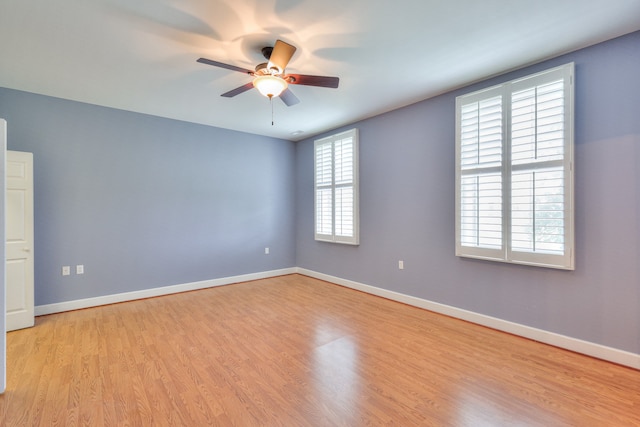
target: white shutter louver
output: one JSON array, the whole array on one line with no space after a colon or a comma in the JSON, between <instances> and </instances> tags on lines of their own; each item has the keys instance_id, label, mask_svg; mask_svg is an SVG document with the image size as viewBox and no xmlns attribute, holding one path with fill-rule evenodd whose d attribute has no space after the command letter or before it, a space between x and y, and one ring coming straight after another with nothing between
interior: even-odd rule
<instances>
[{"instance_id":1,"label":"white shutter louver","mask_svg":"<svg viewBox=\"0 0 640 427\"><path fill-rule=\"evenodd\" d=\"M521 164L533 161L562 160L564 151L564 93L562 81L557 81L552 83L513 93L512 100L511 124L512 128L511 147L511 156L513 164Z\"/></svg>"},{"instance_id":2,"label":"white shutter louver","mask_svg":"<svg viewBox=\"0 0 640 427\"><path fill-rule=\"evenodd\" d=\"M332 236L333 229L332 225L333 221L333 197L331 189L332 183L333 153L331 143L317 144L315 150L315 173L316 195L315 207L316 213L316 234Z\"/></svg>"},{"instance_id":3,"label":"white shutter louver","mask_svg":"<svg viewBox=\"0 0 640 427\"><path fill-rule=\"evenodd\" d=\"M564 255L565 218L564 177L565 125L564 82L560 80L538 85L512 93L511 111L512 169L511 211L512 216L511 247L512 251L520 251Z\"/></svg>"},{"instance_id":4,"label":"white shutter louver","mask_svg":"<svg viewBox=\"0 0 640 427\"><path fill-rule=\"evenodd\" d=\"M353 151L353 137L348 137L335 142L335 201L336 205L335 228L335 232L336 236L349 237L353 237L354 233L353 214L354 216L353 169L354 164Z\"/></svg>"},{"instance_id":5,"label":"white shutter louver","mask_svg":"<svg viewBox=\"0 0 640 427\"><path fill-rule=\"evenodd\" d=\"M459 194L460 212L460 243L464 246L497 249L502 248L502 157L503 144L502 139L502 97L499 95L462 105L460 119L460 165L461 173Z\"/></svg>"},{"instance_id":6,"label":"white shutter louver","mask_svg":"<svg viewBox=\"0 0 640 427\"><path fill-rule=\"evenodd\" d=\"M543 171L517 172L512 175L512 250L519 251L539 252L560 254L564 254L565 215L564 208L564 191L563 174L561 169Z\"/></svg>"}]
</instances>

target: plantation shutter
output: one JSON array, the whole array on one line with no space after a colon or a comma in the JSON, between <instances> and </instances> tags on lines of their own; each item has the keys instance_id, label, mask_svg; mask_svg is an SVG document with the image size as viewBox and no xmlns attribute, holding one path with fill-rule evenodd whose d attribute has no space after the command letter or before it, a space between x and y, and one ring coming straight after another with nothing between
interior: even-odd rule
<instances>
[{"instance_id":1,"label":"plantation shutter","mask_svg":"<svg viewBox=\"0 0 640 427\"><path fill-rule=\"evenodd\" d=\"M463 243L473 246L501 248L502 244L501 222L502 212L501 168L502 158L502 120L501 97L500 96L465 105L462 109L462 150L461 157L463 175L462 194Z\"/></svg>"},{"instance_id":2,"label":"plantation shutter","mask_svg":"<svg viewBox=\"0 0 640 427\"><path fill-rule=\"evenodd\" d=\"M320 144L316 144L315 151L315 173L316 191L315 189L316 199L315 203L316 209L316 237L323 236L328 239L333 235L333 152L333 148L331 140Z\"/></svg>"},{"instance_id":3,"label":"plantation shutter","mask_svg":"<svg viewBox=\"0 0 640 427\"><path fill-rule=\"evenodd\" d=\"M465 252L490 258L500 258L503 253L503 180L502 176L503 156L503 116L502 95L499 90L492 90L468 98L458 104L458 163L457 167L458 189L458 229L459 239L457 246L457 253Z\"/></svg>"},{"instance_id":4,"label":"plantation shutter","mask_svg":"<svg viewBox=\"0 0 640 427\"><path fill-rule=\"evenodd\" d=\"M551 70L457 98L456 103L456 255L568 269L573 268L573 63Z\"/></svg>"},{"instance_id":5,"label":"plantation shutter","mask_svg":"<svg viewBox=\"0 0 640 427\"><path fill-rule=\"evenodd\" d=\"M357 166L357 130L353 129L315 142L315 239L320 240L353 244L359 244L358 215Z\"/></svg>"},{"instance_id":6,"label":"plantation shutter","mask_svg":"<svg viewBox=\"0 0 640 427\"><path fill-rule=\"evenodd\" d=\"M518 262L572 269L573 261L573 171L572 162L573 154L572 115L573 99L572 90L573 68L571 63L571 67L562 67L514 82L510 86L510 162L511 200L510 209L511 219L510 240L508 258Z\"/></svg>"}]
</instances>

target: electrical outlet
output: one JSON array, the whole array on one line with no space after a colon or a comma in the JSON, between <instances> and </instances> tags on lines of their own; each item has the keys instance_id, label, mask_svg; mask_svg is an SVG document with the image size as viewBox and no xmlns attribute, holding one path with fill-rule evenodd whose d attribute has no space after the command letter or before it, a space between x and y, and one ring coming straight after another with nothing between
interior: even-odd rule
<instances>
[{"instance_id":1,"label":"electrical outlet","mask_svg":"<svg viewBox=\"0 0 640 427\"><path fill-rule=\"evenodd\" d=\"M270 252L270 251L269 247L265 247L264 253L267 254L271 253Z\"/></svg>"},{"instance_id":2,"label":"electrical outlet","mask_svg":"<svg viewBox=\"0 0 640 427\"><path fill-rule=\"evenodd\" d=\"M398 268L401 270L405 269L404 268L404 262L401 260L399 260L398 263Z\"/></svg>"},{"instance_id":3,"label":"electrical outlet","mask_svg":"<svg viewBox=\"0 0 640 427\"><path fill-rule=\"evenodd\" d=\"M84 274L84 265L76 265L76 274L80 275L83 274Z\"/></svg>"},{"instance_id":4,"label":"electrical outlet","mask_svg":"<svg viewBox=\"0 0 640 427\"><path fill-rule=\"evenodd\" d=\"M62 275L65 276L69 276L71 273L71 267L69 266L63 266L62 269Z\"/></svg>"}]
</instances>

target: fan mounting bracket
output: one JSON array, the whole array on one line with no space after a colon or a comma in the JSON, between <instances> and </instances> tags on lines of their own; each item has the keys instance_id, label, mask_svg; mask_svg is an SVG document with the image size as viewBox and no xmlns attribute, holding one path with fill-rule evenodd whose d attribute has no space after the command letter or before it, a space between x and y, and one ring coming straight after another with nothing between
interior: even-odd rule
<instances>
[{"instance_id":1,"label":"fan mounting bracket","mask_svg":"<svg viewBox=\"0 0 640 427\"><path fill-rule=\"evenodd\" d=\"M261 52L265 59L270 60L274 47L270 46L266 46L261 49Z\"/></svg>"}]
</instances>

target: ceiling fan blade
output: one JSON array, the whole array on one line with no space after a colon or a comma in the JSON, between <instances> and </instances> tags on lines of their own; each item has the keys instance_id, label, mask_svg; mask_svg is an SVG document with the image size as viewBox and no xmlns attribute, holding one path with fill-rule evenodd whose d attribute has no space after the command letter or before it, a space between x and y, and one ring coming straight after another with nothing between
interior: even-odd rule
<instances>
[{"instance_id":1,"label":"ceiling fan blade","mask_svg":"<svg viewBox=\"0 0 640 427\"><path fill-rule=\"evenodd\" d=\"M296 50L296 47L285 42L281 40L277 40L269 58L268 66L270 70L274 66L278 68L280 73L284 72L286 67Z\"/></svg>"},{"instance_id":2,"label":"ceiling fan blade","mask_svg":"<svg viewBox=\"0 0 640 427\"><path fill-rule=\"evenodd\" d=\"M253 82L249 82L249 83L222 94L221 96L230 98L245 92L253 88Z\"/></svg>"},{"instance_id":3,"label":"ceiling fan blade","mask_svg":"<svg viewBox=\"0 0 640 427\"><path fill-rule=\"evenodd\" d=\"M279 96L284 103L288 106L292 106L298 104L300 101L293 93L289 88L286 88Z\"/></svg>"},{"instance_id":4,"label":"ceiling fan blade","mask_svg":"<svg viewBox=\"0 0 640 427\"><path fill-rule=\"evenodd\" d=\"M312 86L332 88L337 88L339 84L339 77L321 76L306 75L294 74L290 74L285 77L288 83L293 84L305 85Z\"/></svg>"},{"instance_id":5,"label":"ceiling fan blade","mask_svg":"<svg viewBox=\"0 0 640 427\"><path fill-rule=\"evenodd\" d=\"M242 72L243 73L253 75L254 71L240 67L219 62L204 58L198 58L197 62L218 67L234 71Z\"/></svg>"}]
</instances>

